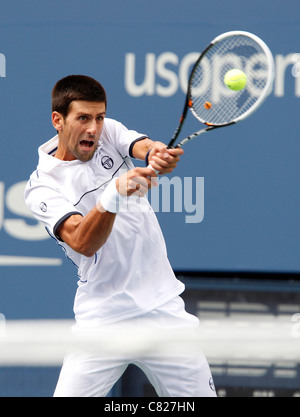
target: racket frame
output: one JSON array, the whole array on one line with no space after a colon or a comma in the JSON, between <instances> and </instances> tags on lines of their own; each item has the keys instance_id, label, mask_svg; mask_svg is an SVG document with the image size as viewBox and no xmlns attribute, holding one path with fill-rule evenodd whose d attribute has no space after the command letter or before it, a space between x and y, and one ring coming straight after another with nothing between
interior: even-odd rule
<instances>
[{"instance_id":1,"label":"racket frame","mask_svg":"<svg viewBox=\"0 0 300 417\"><path fill-rule=\"evenodd\" d=\"M189 108L198 121L208 126L207 127L196 132L183 139L176 147L180 147L189 141L200 135L220 127L230 126L240 121L245 119L258 109L271 92L272 92L275 75L275 65L273 56L269 48L264 41L263 41L257 36L249 32L236 30L223 33L212 40L209 45L205 48L194 65L189 78L188 89L184 106L180 120L171 140L169 143L168 148L172 148L178 137L181 131ZM210 49L215 45L226 38L239 35L245 36L252 39L260 45L266 55L268 64L268 73L266 86L258 99L253 106L244 113L228 123L218 124L211 124L200 118L199 116L193 108L193 102L191 96L192 81L195 72L199 64L208 51Z\"/></svg>"}]
</instances>

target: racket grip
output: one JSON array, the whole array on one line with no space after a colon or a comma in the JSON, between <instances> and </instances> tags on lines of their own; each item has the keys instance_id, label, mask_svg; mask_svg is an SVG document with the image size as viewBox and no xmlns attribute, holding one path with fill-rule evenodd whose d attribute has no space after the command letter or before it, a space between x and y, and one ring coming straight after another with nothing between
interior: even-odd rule
<instances>
[{"instance_id":1,"label":"racket grip","mask_svg":"<svg viewBox=\"0 0 300 417\"><path fill-rule=\"evenodd\" d=\"M181 148L180 144L179 144L175 146L167 146L167 149L172 149Z\"/></svg>"},{"instance_id":2,"label":"racket grip","mask_svg":"<svg viewBox=\"0 0 300 417\"><path fill-rule=\"evenodd\" d=\"M151 151L151 148L147 153L145 159L146 166L147 168L151 168L156 174L157 176L159 172L160 171L156 171L151 165L150 163L149 165L148 158Z\"/></svg>"}]
</instances>

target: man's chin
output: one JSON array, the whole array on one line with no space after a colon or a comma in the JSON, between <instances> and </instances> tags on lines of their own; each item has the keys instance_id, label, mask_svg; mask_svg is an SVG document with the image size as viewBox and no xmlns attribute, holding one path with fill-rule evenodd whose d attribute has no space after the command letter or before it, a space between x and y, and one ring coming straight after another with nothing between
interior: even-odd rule
<instances>
[{"instance_id":1,"label":"man's chin","mask_svg":"<svg viewBox=\"0 0 300 417\"><path fill-rule=\"evenodd\" d=\"M79 160L82 162L86 162L90 161L93 157L94 153L91 155L82 155L77 158Z\"/></svg>"},{"instance_id":2,"label":"man's chin","mask_svg":"<svg viewBox=\"0 0 300 417\"><path fill-rule=\"evenodd\" d=\"M87 162L91 160L93 157L95 153L96 149L94 147L91 151L91 149L83 151L81 150L76 152L76 154L74 156L79 160L83 162Z\"/></svg>"}]
</instances>

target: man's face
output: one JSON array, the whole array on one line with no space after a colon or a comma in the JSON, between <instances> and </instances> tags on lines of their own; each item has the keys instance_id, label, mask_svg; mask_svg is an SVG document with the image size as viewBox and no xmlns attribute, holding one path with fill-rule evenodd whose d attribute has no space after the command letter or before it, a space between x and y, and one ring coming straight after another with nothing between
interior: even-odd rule
<instances>
[{"instance_id":1,"label":"man's face","mask_svg":"<svg viewBox=\"0 0 300 417\"><path fill-rule=\"evenodd\" d=\"M52 116L53 124L56 129L59 133L59 144L56 156L58 158L67 161L75 160L77 159L84 162L89 161L93 156L97 148L98 143L103 127L106 110L105 103L99 102L77 101L73 101L70 106L68 116L64 119L59 113L54 112Z\"/></svg>"}]
</instances>

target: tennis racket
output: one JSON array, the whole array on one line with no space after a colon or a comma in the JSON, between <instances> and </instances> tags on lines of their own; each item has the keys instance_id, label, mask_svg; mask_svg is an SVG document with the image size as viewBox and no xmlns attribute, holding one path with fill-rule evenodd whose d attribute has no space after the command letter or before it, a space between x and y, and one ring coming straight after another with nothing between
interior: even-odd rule
<instances>
[{"instance_id":1,"label":"tennis racket","mask_svg":"<svg viewBox=\"0 0 300 417\"><path fill-rule=\"evenodd\" d=\"M220 35L211 42L200 55L191 72L183 111L178 125L168 147L181 147L193 139L203 134L218 128L232 125L246 118L256 111L273 89L274 75L274 60L271 52L267 45L258 37L248 32L240 31L231 31ZM189 108L195 118L207 126L183 139L175 145L188 113ZM234 91L225 84L225 75L232 69L241 70L246 76L246 86L239 91Z\"/></svg>"}]
</instances>

